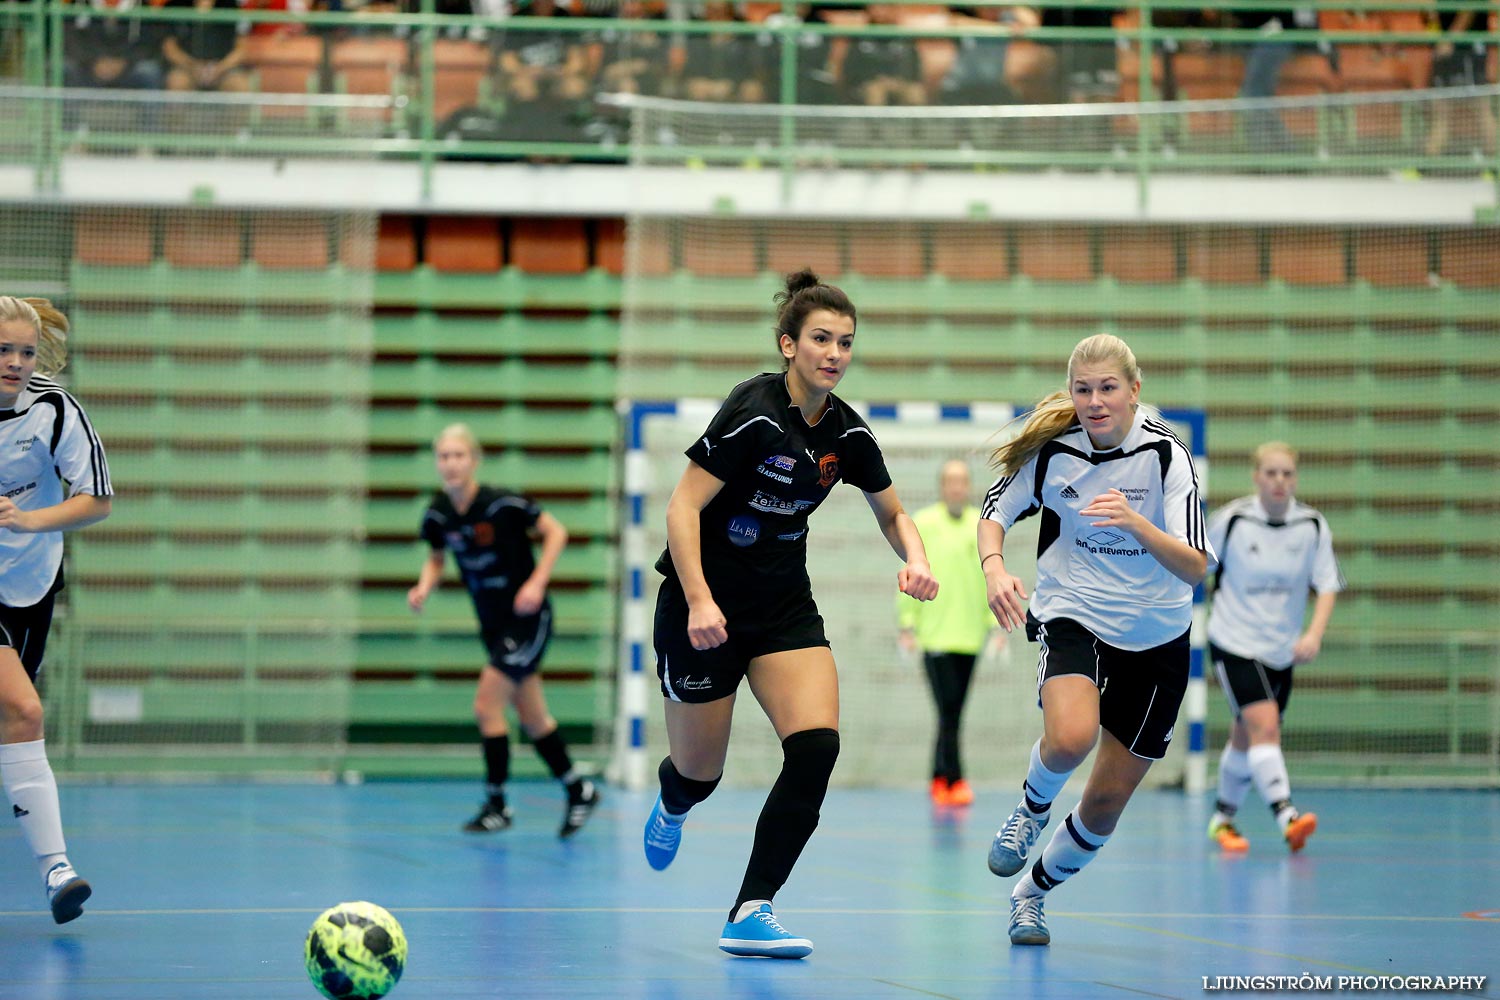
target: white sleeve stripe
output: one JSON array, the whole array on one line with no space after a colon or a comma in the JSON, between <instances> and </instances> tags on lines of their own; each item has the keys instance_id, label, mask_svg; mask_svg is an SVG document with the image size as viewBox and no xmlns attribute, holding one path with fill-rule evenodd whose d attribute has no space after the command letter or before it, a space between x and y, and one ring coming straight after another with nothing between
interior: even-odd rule
<instances>
[{"instance_id":1,"label":"white sleeve stripe","mask_svg":"<svg viewBox=\"0 0 1500 1000\"><path fill-rule=\"evenodd\" d=\"M840 438L846 437L854 433L861 432L866 434L875 440L875 437L871 431L866 427L860 426L856 426L840 435Z\"/></svg>"},{"instance_id":2,"label":"white sleeve stripe","mask_svg":"<svg viewBox=\"0 0 1500 1000\"><path fill-rule=\"evenodd\" d=\"M758 421L765 421L769 423L779 431L784 431L776 422L769 417L764 415L757 415L739 426L732 431L721 436L721 440L726 440L737 435L737 434Z\"/></svg>"}]
</instances>

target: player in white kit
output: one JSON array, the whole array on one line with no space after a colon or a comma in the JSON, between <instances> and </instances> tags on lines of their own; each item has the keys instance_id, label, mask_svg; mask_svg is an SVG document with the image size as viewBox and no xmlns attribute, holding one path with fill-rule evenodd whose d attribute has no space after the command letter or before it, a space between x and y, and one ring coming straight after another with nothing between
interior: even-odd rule
<instances>
[{"instance_id":1,"label":"player in white kit","mask_svg":"<svg viewBox=\"0 0 1500 1000\"><path fill-rule=\"evenodd\" d=\"M1218 798L1208 834L1225 852L1242 853L1250 846L1233 821L1252 783L1268 804L1291 851L1300 851L1317 827L1317 815L1295 809L1280 741L1281 722L1292 688L1294 665L1312 661L1318 654L1338 594L1345 585L1334 555L1330 531L1321 513L1296 501L1297 453L1282 442L1266 442L1254 450L1252 468L1256 494L1233 500L1210 516L1208 538L1221 559L1215 576L1208 634L1210 658L1235 719L1220 761ZM1316 594L1310 622L1303 626L1309 593Z\"/></svg>"},{"instance_id":2,"label":"player in white kit","mask_svg":"<svg viewBox=\"0 0 1500 1000\"><path fill-rule=\"evenodd\" d=\"M112 492L103 447L78 402L50 378L65 366L67 319L46 300L0 296L0 777L21 832L38 863L54 920L60 924L77 918L92 889L73 869L66 853L56 781L46 755L42 706L36 684L50 630L55 596L62 588L63 533L103 520L110 513Z\"/></svg>"},{"instance_id":3,"label":"player in white kit","mask_svg":"<svg viewBox=\"0 0 1500 1000\"><path fill-rule=\"evenodd\" d=\"M1022 800L996 835L987 859L994 874L1007 876L1023 870L1063 783L1098 744L1097 756L1080 801L1012 892L1009 934L1012 944L1043 945L1051 942L1042 907L1046 894L1097 856L1150 765L1165 755L1188 679L1193 586L1202 580L1210 560L1196 473L1190 453L1162 417L1139 405L1140 373L1131 349L1118 337L1102 334L1080 341L1069 360L1067 388L1043 399L1026 417L1019 434L994 452L1001 475L985 496L977 541L991 611L1006 630L1024 624L1029 638L1041 644L1037 679L1045 732L1032 749ZM1002 552L1005 533L1018 519L1040 513L1036 588L1027 610L1024 583L1006 571Z\"/></svg>"}]
</instances>

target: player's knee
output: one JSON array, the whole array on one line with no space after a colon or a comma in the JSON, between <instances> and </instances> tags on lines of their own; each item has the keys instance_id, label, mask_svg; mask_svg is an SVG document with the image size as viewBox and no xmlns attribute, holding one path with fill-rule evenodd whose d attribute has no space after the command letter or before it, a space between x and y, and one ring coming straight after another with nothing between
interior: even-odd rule
<instances>
[{"instance_id":1,"label":"player's knee","mask_svg":"<svg viewBox=\"0 0 1500 1000\"><path fill-rule=\"evenodd\" d=\"M34 691L29 691L0 701L0 733L6 742L28 742L42 737L44 715L42 703Z\"/></svg>"},{"instance_id":2,"label":"player's knee","mask_svg":"<svg viewBox=\"0 0 1500 1000\"><path fill-rule=\"evenodd\" d=\"M1058 771L1070 770L1080 765L1092 750L1097 739L1097 725L1078 724L1069 720L1048 728L1044 745L1044 761L1051 770Z\"/></svg>"},{"instance_id":3,"label":"player's knee","mask_svg":"<svg viewBox=\"0 0 1500 1000\"><path fill-rule=\"evenodd\" d=\"M840 747L840 737L837 729L821 728L795 732L783 740L784 761L787 769L803 776L810 784L815 783L825 788L838 758Z\"/></svg>"}]
</instances>

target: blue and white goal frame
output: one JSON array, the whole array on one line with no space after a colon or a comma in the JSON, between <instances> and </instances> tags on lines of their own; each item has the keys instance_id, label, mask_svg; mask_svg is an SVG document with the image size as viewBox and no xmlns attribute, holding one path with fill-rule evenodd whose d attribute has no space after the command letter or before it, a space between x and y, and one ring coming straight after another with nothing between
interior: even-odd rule
<instances>
[{"instance_id":1,"label":"blue and white goal frame","mask_svg":"<svg viewBox=\"0 0 1500 1000\"><path fill-rule=\"evenodd\" d=\"M650 479L646 446L646 425L652 418L697 416L705 427L723 400L691 398L676 400L621 400L618 406L624 422L623 512L621 532L624 578L621 614L621 653L613 778L634 791L647 788L650 778L646 736L647 714L655 704L655 671L648 669L652 608L649 602L648 583L656 553L646 551L645 508ZM1207 789L1205 645L1206 641L1205 588L1195 588L1189 680L1183 707L1189 727L1183 782L1185 792L1198 795ZM967 422L994 430L1012 419L1019 411L1005 403L942 404L929 402L851 404L875 426L882 422ZM1161 409L1162 417L1189 432L1188 446L1198 471L1200 491L1207 496L1206 414L1201 410Z\"/></svg>"}]
</instances>

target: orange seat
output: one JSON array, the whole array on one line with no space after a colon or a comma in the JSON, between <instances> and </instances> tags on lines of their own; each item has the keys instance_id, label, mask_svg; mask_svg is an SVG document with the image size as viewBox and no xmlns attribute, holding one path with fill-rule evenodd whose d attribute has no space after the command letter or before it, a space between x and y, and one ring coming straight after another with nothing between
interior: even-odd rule
<instances>
[{"instance_id":1,"label":"orange seat","mask_svg":"<svg viewBox=\"0 0 1500 1000\"><path fill-rule=\"evenodd\" d=\"M382 271L407 271L413 269L417 262L416 241L412 219L407 216L382 215L379 220L375 246L375 267Z\"/></svg>"},{"instance_id":2,"label":"orange seat","mask_svg":"<svg viewBox=\"0 0 1500 1000\"><path fill-rule=\"evenodd\" d=\"M74 227L74 258L81 264L110 266L144 266L150 264L154 256L154 221L152 213L142 210L91 210L78 213Z\"/></svg>"},{"instance_id":3,"label":"orange seat","mask_svg":"<svg viewBox=\"0 0 1500 1000\"><path fill-rule=\"evenodd\" d=\"M1270 276L1295 285L1338 285L1346 283L1346 265L1343 233L1338 230L1320 227L1300 227L1292 229L1273 229L1270 240Z\"/></svg>"},{"instance_id":4,"label":"orange seat","mask_svg":"<svg viewBox=\"0 0 1500 1000\"><path fill-rule=\"evenodd\" d=\"M542 274L583 274L589 267L589 250L584 219L575 218L518 218L511 221L509 263L524 272Z\"/></svg>"},{"instance_id":5,"label":"orange seat","mask_svg":"<svg viewBox=\"0 0 1500 1000\"><path fill-rule=\"evenodd\" d=\"M753 223L743 220L713 220L703 221L689 220L683 224L682 255L682 266L693 274L710 277L748 277L759 273L757 228Z\"/></svg>"},{"instance_id":6,"label":"orange seat","mask_svg":"<svg viewBox=\"0 0 1500 1000\"><path fill-rule=\"evenodd\" d=\"M392 96L409 65L409 50L405 39L353 37L334 42L330 50L329 61L335 79L348 95ZM347 113L350 119L370 119L391 120L391 109L377 110L350 109Z\"/></svg>"},{"instance_id":7,"label":"orange seat","mask_svg":"<svg viewBox=\"0 0 1500 1000\"><path fill-rule=\"evenodd\" d=\"M1091 256L1090 235L1088 228L1074 225L1021 226L1017 231L1018 268L1021 273L1036 280L1086 282L1094 278Z\"/></svg>"},{"instance_id":8,"label":"orange seat","mask_svg":"<svg viewBox=\"0 0 1500 1000\"><path fill-rule=\"evenodd\" d=\"M1353 231L1353 246L1356 278L1381 287L1423 287L1427 285L1430 268L1428 242L1425 231L1411 229L1358 229Z\"/></svg>"},{"instance_id":9,"label":"orange seat","mask_svg":"<svg viewBox=\"0 0 1500 1000\"><path fill-rule=\"evenodd\" d=\"M319 91L318 79L321 72L324 53L323 40L319 35L305 34L252 34L245 37L246 63L256 73L259 91L266 93L304 94ZM271 116L301 115L305 112L300 108L265 106L262 113Z\"/></svg>"},{"instance_id":10,"label":"orange seat","mask_svg":"<svg viewBox=\"0 0 1500 1000\"><path fill-rule=\"evenodd\" d=\"M987 281L1008 279L1010 274L1007 230L1005 226L991 223L945 223L934 226L931 235L932 272L954 280Z\"/></svg>"},{"instance_id":11,"label":"orange seat","mask_svg":"<svg viewBox=\"0 0 1500 1000\"><path fill-rule=\"evenodd\" d=\"M1103 273L1121 282L1138 283L1166 283L1176 281L1178 276L1177 253L1173 231L1165 228L1132 226L1111 228L1101 233L1101 268Z\"/></svg>"},{"instance_id":12,"label":"orange seat","mask_svg":"<svg viewBox=\"0 0 1500 1000\"><path fill-rule=\"evenodd\" d=\"M1179 97L1186 100L1215 100L1238 97L1243 80L1244 68L1243 54L1238 52L1211 51L1206 53L1184 52L1173 58ZM1236 113L1227 111L1188 113L1186 125L1190 133L1200 135L1229 135L1235 130Z\"/></svg>"},{"instance_id":13,"label":"orange seat","mask_svg":"<svg viewBox=\"0 0 1500 1000\"><path fill-rule=\"evenodd\" d=\"M1258 234L1252 230L1225 229L1218 227L1206 227L1192 231L1187 238L1186 264L1188 276L1210 284L1257 284L1261 282L1261 266Z\"/></svg>"},{"instance_id":14,"label":"orange seat","mask_svg":"<svg viewBox=\"0 0 1500 1000\"><path fill-rule=\"evenodd\" d=\"M436 39L434 43L433 101L435 118L440 123L458 109L478 103L481 85L490 72L491 52L483 43L462 39Z\"/></svg>"},{"instance_id":15,"label":"orange seat","mask_svg":"<svg viewBox=\"0 0 1500 1000\"><path fill-rule=\"evenodd\" d=\"M634 274L657 277L669 274L673 270L671 250L671 233L667 223L655 220L636 224L641 230L633 235L638 243ZM622 218L608 218L595 221L594 262L596 266L615 276L624 275L626 268L626 226Z\"/></svg>"},{"instance_id":16,"label":"orange seat","mask_svg":"<svg viewBox=\"0 0 1500 1000\"><path fill-rule=\"evenodd\" d=\"M322 270L328 267L330 260L328 240L329 234L326 216L302 213L258 213L253 216L251 226L251 260L260 267L277 270Z\"/></svg>"},{"instance_id":17,"label":"orange seat","mask_svg":"<svg viewBox=\"0 0 1500 1000\"><path fill-rule=\"evenodd\" d=\"M164 223L163 255L171 266L179 268L200 268L223 269L238 268L242 263L243 219L236 213L215 209L176 211L167 215Z\"/></svg>"},{"instance_id":18,"label":"orange seat","mask_svg":"<svg viewBox=\"0 0 1500 1000\"><path fill-rule=\"evenodd\" d=\"M1445 280L1464 288L1493 291L1500 290L1500 229L1455 229L1439 231L1440 276Z\"/></svg>"},{"instance_id":19,"label":"orange seat","mask_svg":"<svg viewBox=\"0 0 1500 1000\"><path fill-rule=\"evenodd\" d=\"M921 234L914 223L857 223L850 226L848 232L849 269L854 273L874 277L916 279L924 276L927 272Z\"/></svg>"},{"instance_id":20,"label":"orange seat","mask_svg":"<svg viewBox=\"0 0 1500 1000\"><path fill-rule=\"evenodd\" d=\"M843 273L841 229L836 223L809 221L793 223L776 223L769 226L767 232L766 260L767 268L781 275L809 268L824 279Z\"/></svg>"},{"instance_id":21,"label":"orange seat","mask_svg":"<svg viewBox=\"0 0 1500 1000\"><path fill-rule=\"evenodd\" d=\"M496 273L501 268L501 246L499 221L491 217L471 216L434 216L428 219L425 260L434 270L453 273Z\"/></svg>"}]
</instances>

